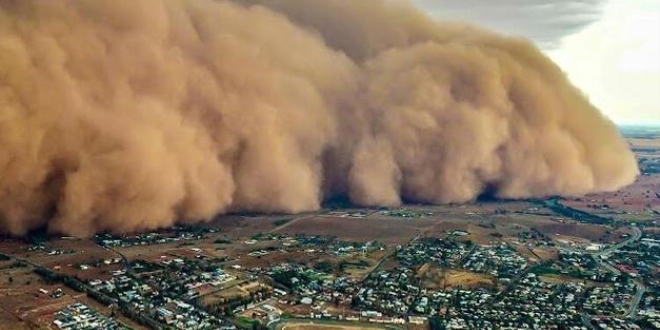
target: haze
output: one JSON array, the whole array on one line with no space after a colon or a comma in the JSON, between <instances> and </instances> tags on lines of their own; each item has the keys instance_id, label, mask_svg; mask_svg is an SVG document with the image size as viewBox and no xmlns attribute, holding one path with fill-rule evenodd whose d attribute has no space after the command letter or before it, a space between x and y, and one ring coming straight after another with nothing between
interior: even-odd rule
<instances>
[{"instance_id":1,"label":"haze","mask_svg":"<svg viewBox=\"0 0 660 330\"><path fill-rule=\"evenodd\" d=\"M0 1L0 231L20 235L37 228L74 236L87 236L99 232L129 232L209 220L219 213L246 211L293 213L318 209L325 200L342 195L364 206L396 206L403 202L446 203L471 201L483 194L504 198L581 194L615 190L633 181L638 173L636 160L614 125L571 84L561 70L529 41L503 36L464 24L438 23L413 6L394 1L287 0L259 1L108 0L36 1Z\"/></svg>"}]
</instances>

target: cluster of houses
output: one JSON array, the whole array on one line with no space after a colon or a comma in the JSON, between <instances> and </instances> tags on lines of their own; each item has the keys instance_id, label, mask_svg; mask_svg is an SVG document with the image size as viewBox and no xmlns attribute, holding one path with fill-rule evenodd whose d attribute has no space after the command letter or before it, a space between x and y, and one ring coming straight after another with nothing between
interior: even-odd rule
<instances>
[{"instance_id":1,"label":"cluster of houses","mask_svg":"<svg viewBox=\"0 0 660 330\"><path fill-rule=\"evenodd\" d=\"M217 267L209 267L208 269L192 271L187 269L179 269L170 271L166 277L159 274L150 275L145 277L145 280L164 291L175 293L185 299L189 300L198 298L202 289L207 288L219 288L228 282L236 280L236 276L227 273L223 270Z\"/></svg>"},{"instance_id":2,"label":"cluster of houses","mask_svg":"<svg viewBox=\"0 0 660 330\"><path fill-rule=\"evenodd\" d=\"M479 246L450 240L428 239L419 239L404 247L398 247L395 255L401 267L375 271L362 280L358 281L312 271L302 265L281 265L272 269L260 270L260 274L276 278L280 277L292 279L281 283L290 289L289 302L320 308L331 304L350 305L350 310L361 314L344 313L339 315L328 312L310 314L312 318L355 319L372 322L395 322L391 320L425 320L430 317L438 318L445 329L565 329L578 330L596 328L605 323L611 329L638 329L635 321L621 317L629 307L637 287L631 280L600 270L592 256L578 252L566 252L553 268L532 268L526 259L506 244ZM429 262L441 267L461 268L471 272L487 274L496 279L502 286L476 289L442 288L430 289L422 284L418 273L420 265ZM586 275L573 281L564 282L548 281L542 275L549 271L567 275L571 273ZM597 285L589 284L586 280L599 281Z\"/></svg>"},{"instance_id":3,"label":"cluster of houses","mask_svg":"<svg viewBox=\"0 0 660 330\"><path fill-rule=\"evenodd\" d=\"M660 276L657 275L660 271L660 234L656 237L644 237L638 242L625 246L611 254L603 257L610 263L617 266L619 270L628 274L633 277L638 277L645 281L648 285L660 287Z\"/></svg>"},{"instance_id":4,"label":"cluster of houses","mask_svg":"<svg viewBox=\"0 0 660 330\"><path fill-rule=\"evenodd\" d=\"M171 328L180 329L190 329L192 330L229 328L236 329L232 326L228 326L227 321L217 318L198 308L190 304L177 299L166 299L166 303L160 307L156 308L153 314L155 319Z\"/></svg>"},{"instance_id":5,"label":"cluster of houses","mask_svg":"<svg viewBox=\"0 0 660 330\"><path fill-rule=\"evenodd\" d=\"M631 280L622 278L621 280L610 285L606 286L597 286L592 288L587 292L583 305L583 309L588 313L594 315L611 316L624 314L628 309L637 290L635 283Z\"/></svg>"},{"instance_id":6,"label":"cluster of houses","mask_svg":"<svg viewBox=\"0 0 660 330\"><path fill-rule=\"evenodd\" d=\"M423 238L414 241L410 244L404 247L398 245L396 255L399 262L402 266L408 267L412 267L424 264L430 262L436 262L441 265L448 266L457 266L470 251L474 246L464 242L453 240L448 240L433 238Z\"/></svg>"},{"instance_id":7,"label":"cluster of houses","mask_svg":"<svg viewBox=\"0 0 660 330\"><path fill-rule=\"evenodd\" d=\"M639 309L638 316L647 323L648 327L652 329L660 329L660 295L658 295L656 290L656 292L647 292L641 301Z\"/></svg>"},{"instance_id":8,"label":"cluster of houses","mask_svg":"<svg viewBox=\"0 0 660 330\"><path fill-rule=\"evenodd\" d=\"M36 244L29 247L28 251L32 252L35 251L40 252L43 254L52 256L53 255L57 255L70 254L75 252L76 251L70 249L54 248L46 248L46 246L42 244Z\"/></svg>"},{"instance_id":9,"label":"cluster of houses","mask_svg":"<svg viewBox=\"0 0 660 330\"><path fill-rule=\"evenodd\" d=\"M119 247L126 247L146 245L164 244L168 243L186 241L197 240L206 237L206 234L217 232L217 229L207 228L209 229L196 230L189 230L189 228L181 227L174 227L172 233L164 234L156 232L152 232L129 236L119 236L108 234L100 234L95 236L94 239L100 245L112 248Z\"/></svg>"},{"instance_id":10,"label":"cluster of houses","mask_svg":"<svg viewBox=\"0 0 660 330\"><path fill-rule=\"evenodd\" d=\"M311 267L303 264L285 263L271 267L244 269L237 263L231 272L254 281L262 281L272 287L273 298L266 306L276 305L286 312L289 305L297 305L293 310L307 310L308 314L295 314L300 317L393 324L438 322L444 329L640 329L634 320L625 316L635 298L638 286L634 278L603 269L593 255L586 252L567 250L561 252L557 261L543 267L535 266L508 244L502 243L481 246L459 239L418 238L404 246L397 247L392 256L398 263L397 267L383 267L368 271L361 277L339 275L335 266ZM207 260L190 260L182 257L155 263L162 271L145 271L142 276L138 267L133 267L132 274L117 270L111 279L88 281L91 287L161 324L180 329L232 328L224 318L200 305L199 292L221 290L238 278ZM340 259L353 254L365 254L385 248L376 242L352 243L325 237L300 235L294 236L264 234L244 242L251 245L264 240L280 240L284 250L327 255ZM444 275L444 270L457 269L466 273L479 273L494 280L492 286L471 289L453 286L428 286L420 272L422 265L432 265ZM656 242L647 240L639 253L650 258L638 258L632 249L621 249L607 256L610 260L638 270L648 266L658 266ZM146 244L159 244L163 240L192 240L200 234L181 232L169 237L147 234L117 241L105 236L102 240L106 246L126 246ZM658 320L656 291L649 291L640 305L639 315L648 328ZM252 313L249 309L264 310L271 320L279 315L252 301L230 306L231 313ZM247 253L254 258L263 257L277 250L259 248ZM549 273L576 279L564 282L549 281L543 276ZM645 276L650 289L657 290L652 281L658 276Z\"/></svg>"},{"instance_id":11,"label":"cluster of houses","mask_svg":"<svg viewBox=\"0 0 660 330\"><path fill-rule=\"evenodd\" d=\"M502 243L496 245L478 246L467 259L463 266L464 269L479 273L486 273L499 278L501 282L507 282L517 275L528 266L527 260L506 244Z\"/></svg>"},{"instance_id":12,"label":"cluster of houses","mask_svg":"<svg viewBox=\"0 0 660 330\"><path fill-rule=\"evenodd\" d=\"M615 282L619 280L619 274L599 267L598 263L591 254L574 251L561 251L558 256L558 264L552 266L559 272L564 275L568 275L572 277L600 282Z\"/></svg>"},{"instance_id":13,"label":"cluster of houses","mask_svg":"<svg viewBox=\"0 0 660 330\"><path fill-rule=\"evenodd\" d=\"M423 315L428 307L427 302L423 300L417 301L417 297L421 294L422 290L416 281L414 272L409 268L401 268L403 269L390 271L378 271L373 273L361 283L357 292L356 297L353 301L352 307L361 310L375 310L383 313L389 316L396 316L407 315L412 306L419 312L420 310Z\"/></svg>"},{"instance_id":14,"label":"cluster of houses","mask_svg":"<svg viewBox=\"0 0 660 330\"><path fill-rule=\"evenodd\" d=\"M126 275L122 272L118 272L111 279L103 281L99 280L91 280L88 284L96 290L114 299L120 304L152 320L176 329L214 329L223 324L223 320L185 301L192 298L178 295L176 291L168 290L166 277L160 277L156 283L136 277ZM201 282L210 283L220 281L225 278L224 272L204 272L196 276L192 276L187 283L182 283L183 286L193 289L196 284Z\"/></svg>"},{"instance_id":15,"label":"cluster of houses","mask_svg":"<svg viewBox=\"0 0 660 330\"><path fill-rule=\"evenodd\" d=\"M622 318L616 317L594 317L590 319L594 329L603 330L643 330L640 326ZM660 329L659 327L655 329Z\"/></svg>"},{"instance_id":16,"label":"cluster of houses","mask_svg":"<svg viewBox=\"0 0 660 330\"><path fill-rule=\"evenodd\" d=\"M129 329L113 319L102 315L93 309L82 303L74 303L67 306L61 310L55 315L53 323L58 329L67 330L105 329L110 330L127 330Z\"/></svg>"}]
</instances>

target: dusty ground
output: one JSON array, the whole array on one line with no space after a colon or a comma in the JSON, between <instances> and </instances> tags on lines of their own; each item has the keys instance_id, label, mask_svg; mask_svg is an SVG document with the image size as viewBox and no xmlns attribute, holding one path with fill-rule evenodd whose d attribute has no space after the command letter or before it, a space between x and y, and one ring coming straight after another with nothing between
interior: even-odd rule
<instances>
[{"instance_id":1,"label":"dusty ground","mask_svg":"<svg viewBox=\"0 0 660 330\"><path fill-rule=\"evenodd\" d=\"M424 287L430 289L447 289L457 287L468 289L482 287L487 287L495 285L494 278L490 275L471 272L458 269L441 269L437 267L427 264L419 268L418 276L421 280Z\"/></svg>"},{"instance_id":2,"label":"dusty ground","mask_svg":"<svg viewBox=\"0 0 660 330\"><path fill-rule=\"evenodd\" d=\"M299 214L297 215L285 215L269 216L265 215L243 216L233 215L225 216L221 216L205 226L219 229L224 235L235 238L245 238L253 236L257 234L270 232L280 227L284 227L288 224L278 225L278 221L304 218L310 215L305 214Z\"/></svg>"},{"instance_id":3,"label":"dusty ground","mask_svg":"<svg viewBox=\"0 0 660 330\"><path fill-rule=\"evenodd\" d=\"M223 301L223 300L238 297L243 297L248 295L248 293L235 286L230 288L206 295L202 299L202 303L207 306Z\"/></svg>"},{"instance_id":4,"label":"dusty ground","mask_svg":"<svg viewBox=\"0 0 660 330\"><path fill-rule=\"evenodd\" d=\"M404 244L417 235L436 224L438 220L428 219L409 219L375 218L371 217L367 218L360 218L328 217L321 216L296 220L292 221L289 225L276 231L276 233L287 234L301 234L331 236L335 236L344 240L350 241L365 242L375 240L390 245Z\"/></svg>"},{"instance_id":5,"label":"dusty ground","mask_svg":"<svg viewBox=\"0 0 660 330\"><path fill-rule=\"evenodd\" d=\"M534 253L535 257L536 256L542 261L552 260L557 259L558 255L558 250L553 248L534 248L530 250Z\"/></svg>"},{"instance_id":6,"label":"dusty ground","mask_svg":"<svg viewBox=\"0 0 660 330\"><path fill-rule=\"evenodd\" d=\"M117 258L117 254L111 251L106 250L92 242L94 241L83 239L77 240L59 239L53 239L45 242L43 251L29 251L30 245L18 240L0 240L0 252L7 253L27 260L35 264L51 269L57 270L68 275L76 276L82 279L97 278L107 278L112 270L120 268L115 265L106 265L102 264L102 260ZM91 264L101 263L101 267L91 267L85 271L77 267L82 264L92 265ZM48 255L47 252L53 249L57 249L67 251L67 253L56 255Z\"/></svg>"},{"instance_id":7,"label":"dusty ground","mask_svg":"<svg viewBox=\"0 0 660 330\"><path fill-rule=\"evenodd\" d=\"M631 185L615 192L588 195L583 197L571 198L565 199L564 203L568 206L583 210L589 212L622 220L637 221L653 220L659 218L660 206L660 198L656 194L660 193L660 174L641 176Z\"/></svg>"},{"instance_id":8,"label":"dusty ground","mask_svg":"<svg viewBox=\"0 0 660 330\"><path fill-rule=\"evenodd\" d=\"M652 151L653 150L660 149L660 138L628 138L627 141L635 148L648 149Z\"/></svg>"},{"instance_id":9,"label":"dusty ground","mask_svg":"<svg viewBox=\"0 0 660 330\"><path fill-rule=\"evenodd\" d=\"M646 175L642 174L633 184L618 191L609 193L594 194L582 197L572 198L566 199L566 204L572 207L612 217L620 220L631 221L640 221L657 220L660 216L660 192L660 174L656 173L647 173ZM650 135L643 138L636 137L627 139L639 159L655 160L656 162L660 162L660 137Z\"/></svg>"}]
</instances>

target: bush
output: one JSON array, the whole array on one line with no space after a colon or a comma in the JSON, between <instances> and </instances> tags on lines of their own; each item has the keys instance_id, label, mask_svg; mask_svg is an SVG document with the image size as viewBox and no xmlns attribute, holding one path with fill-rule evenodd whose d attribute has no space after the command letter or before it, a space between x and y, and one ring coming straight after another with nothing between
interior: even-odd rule
<instances>
[{"instance_id":1,"label":"bush","mask_svg":"<svg viewBox=\"0 0 660 330\"><path fill-rule=\"evenodd\" d=\"M319 261L321 262L317 262L314 266L314 269L321 272L329 273L333 271L334 271L335 268L332 262L328 261Z\"/></svg>"}]
</instances>

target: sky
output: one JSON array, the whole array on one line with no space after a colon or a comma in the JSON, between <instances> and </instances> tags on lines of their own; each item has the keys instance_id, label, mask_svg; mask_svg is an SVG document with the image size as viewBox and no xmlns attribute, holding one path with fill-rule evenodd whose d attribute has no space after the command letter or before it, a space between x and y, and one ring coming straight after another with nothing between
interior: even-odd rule
<instances>
[{"instance_id":1,"label":"sky","mask_svg":"<svg viewBox=\"0 0 660 330\"><path fill-rule=\"evenodd\" d=\"M660 125L660 0L461 0L413 0L432 16L440 20L468 21L510 35L526 37L533 41L566 72L573 83L584 92L603 113L618 124L643 125Z\"/></svg>"}]
</instances>

